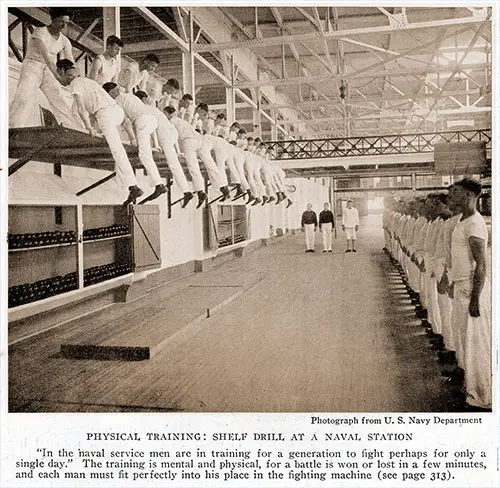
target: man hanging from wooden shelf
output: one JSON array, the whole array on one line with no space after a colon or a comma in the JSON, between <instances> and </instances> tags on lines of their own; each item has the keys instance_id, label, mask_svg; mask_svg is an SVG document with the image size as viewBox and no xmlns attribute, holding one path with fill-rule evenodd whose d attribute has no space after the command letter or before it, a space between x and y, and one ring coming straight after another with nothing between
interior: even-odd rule
<instances>
[{"instance_id":1,"label":"man hanging from wooden shelf","mask_svg":"<svg viewBox=\"0 0 500 488\"><path fill-rule=\"evenodd\" d=\"M162 90L162 96L158 103L158 107L161 111L169 105L177 110L179 109L179 102L182 96L182 93L180 89L180 85L178 79L171 78L163 85Z\"/></svg>"},{"instance_id":2,"label":"man hanging from wooden shelf","mask_svg":"<svg viewBox=\"0 0 500 488\"><path fill-rule=\"evenodd\" d=\"M135 61L131 62L124 68L120 72L117 82L126 93L133 93L139 90L148 92L148 82L151 74L155 72L161 60L154 54L150 53L141 60L140 64Z\"/></svg>"},{"instance_id":3,"label":"man hanging from wooden shelf","mask_svg":"<svg viewBox=\"0 0 500 488\"><path fill-rule=\"evenodd\" d=\"M165 155L167 163L175 181L184 193L183 204L183 209L193 197L174 148L175 138L175 129L159 109L145 104L136 95L128 93L121 93L120 88L116 83L108 82L103 85L104 90L114 99L123 110L125 114L124 126L133 145L137 144L139 151L139 159L146 170L151 183L155 188L154 192L140 203L152 200L167 192L167 189L161 178L156 164L153 158L151 139L152 134L156 131L158 135L158 141Z\"/></svg>"},{"instance_id":4,"label":"man hanging from wooden shelf","mask_svg":"<svg viewBox=\"0 0 500 488\"><path fill-rule=\"evenodd\" d=\"M70 20L68 8L50 8L50 14L52 21L49 26L36 27L33 31L21 69L19 80L14 98L9 111L10 128L29 127L39 125L39 88L43 93L49 102L50 108L58 123L67 128L82 131L86 130L80 119L73 113L73 99L71 94L65 87L61 85L56 65L57 56L73 61L72 49L70 41L62 32Z\"/></svg>"},{"instance_id":5,"label":"man hanging from wooden shelf","mask_svg":"<svg viewBox=\"0 0 500 488\"><path fill-rule=\"evenodd\" d=\"M91 126L90 115L94 115L97 121L98 127L108 144L115 162L115 171L122 186L128 188L129 194L123 205L129 205L144 193L138 186L134 172L120 138L119 127L125 118L123 110L96 81L81 76L78 69L70 59L62 59L57 62L57 72L63 85L69 88L75 100L77 111L86 129L91 136L98 136L97 131Z\"/></svg>"},{"instance_id":6,"label":"man hanging from wooden shelf","mask_svg":"<svg viewBox=\"0 0 500 488\"><path fill-rule=\"evenodd\" d=\"M212 118L210 118L208 105L204 103L200 103L196 108L195 113L200 121L204 139L208 139L211 143L215 158L221 177L221 186L228 188L228 181L226 171L226 166L229 171L232 184L236 186L236 196L241 196L243 193L241 185L241 179L235 164L229 144L221 137L214 136L215 124Z\"/></svg>"},{"instance_id":7,"label":"man hanging from wooden shelf","mask_svg":"<svg viewBox=\"0 0 500 488\"><path fill-rule=\"evenodd\" d=\"M172 106L168 106L163 110L169 120L178 131L180 147L187 163L188 169L192 177L194 191L198 192L199 202L197 208L199 208L207 196L203 190L204 186L204 180L201 173L198 161L198 156L204 164L213 188L219 188L225 198L229 197L229 190L220 184L221 180L220 173L217 166L210 153L212 146L210 141L204 140L202 136L194 129L190 123L177 117L177 112Z\"/></svg>"}]
</instances>

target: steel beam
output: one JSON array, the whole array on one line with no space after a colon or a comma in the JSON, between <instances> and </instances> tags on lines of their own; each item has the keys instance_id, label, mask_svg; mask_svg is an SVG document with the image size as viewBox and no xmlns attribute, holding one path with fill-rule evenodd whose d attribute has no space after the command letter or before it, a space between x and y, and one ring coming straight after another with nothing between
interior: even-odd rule
<instances>
[{"instance_id":1,"label":"steel beam","mask_svg":"<svg viewBox=\"0 0 500 488\"><path fill-rule=\"evenodd\" d=\"M323 35L327 38L334 38L347 37L355 35L390 32L396 30L395 26L387 25L374 27L345 29L336 31L326 32L322 34L318 32L304 34L286 35L238 42L233 41L220 43L197 45L196 52L213 52L223 50L229 50L256 47L265 47L298 42L317 41L322 39ZM465 25L481 23L486 19L478 17L471 16L469 17L455 18L431 21L421 22L409 23L405 30L431 29L438 27L449 27L457 25Z\"/></svg>"},{"instance_id":2,"label":"steel beam","mask_svg":"<svg viewBox=\"0 0 500 488\"><path fill-rule=\"evenodd\" d=\"M471 40L467 49L463 53L450 76L447 79L444 85L440 89L426 115L427 117L436 106L442 93L445 90L451 79L457 72L463 69L462 64L469 52L474 46L482 30L486 25L487 21L483 21L480 27L476 30L475 34ZM423 124L423 120L419 126L419 127Z\"/></svg>"},{"instance_id":3,"label":"steel beam","mask_svg":"<svg viewBox=\"0 0 500 488\"><path fill-rule=\"evenodd\" d=\"M178 49L178 45L173 41L165 39L160 40L139 42L130 44L126 44L122 50L124 54L145 52Z\"/></svg>"},{"instance_id":4,"label":"steel beam","mask_svg":"<svg viewBox=\"0 0 500 488\"><path fill-rule=\"evenodd\" d=\"M339 80L343 78L347 79L356 77L356 80L361 79L367 79L385 77L403 77L411 75L424 76L431 74L437 74L439 70L435 68L423 70L421 69L407 69L391 71L387 70L364 74L355 74L361 71L347 73L343 76L328 74L312 76L295 77L284 79L274 79L255 81L247 81L236 83L236 88L253 88L265 86L279 86L294 85L302 83L319 83L335 79ZM489 66L485 63L480 63L476 64L470 64L459 66L457 65L447 66L445 71L440 71L441 74L451 73L457 69L462 70L482 70ZM369 71L367 69L362 71Z\"/></svg>"},{"instance_id":5,"label":"steel beam","mask_svg":"<svg viewBox=\"0 0 500 488\"><path fill-rule=\"evenodd\" d=\"M452 31L445 34L445 31L440 32L433 40L426 43L422 44L416 48L409 49L402 52L397 55L393 55L384 60L366 67L360 69L353 72L349 73L348 77L359 77L360 74L371 71L376 68L384 65L388 63L396 60L409 54L416 54L414 53L425 51L428 47L437 45L445 40L454 37L470 29L468 25L467 27Z\"/></svg>"}]
</instances>

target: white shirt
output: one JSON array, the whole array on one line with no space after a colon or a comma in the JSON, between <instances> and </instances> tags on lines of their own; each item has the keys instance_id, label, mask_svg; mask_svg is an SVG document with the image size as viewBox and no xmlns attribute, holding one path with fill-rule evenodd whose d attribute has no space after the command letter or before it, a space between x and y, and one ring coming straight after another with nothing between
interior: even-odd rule
<instances>
[{"instance_id":1,"label":"white shirt","mask_svg":"<svg viewBox=\"0 0 500 488\"><path fill-rule=\"evenodd\" d=\"M31 38L40 40L46 47L50 56L55 63L57 56L57 54L67 49L71 50L71 44L68 38L61 33L59 33L58 39L54 39L46 26L36 27L33 31ZM26 55L26 59L28 59L44 63L45 61L41 51L33 42L29 42Z\"/></svg>"},{"instance_id":2,"label":"white shirt","mask_svg":"<svg viewBox=\"0 0 500 488\"><path fill-rule=\"evenodd\" d=\"M121 93L115 100L124 110L126 116L134 123L140 116L147 114L151 114L146 105L136 96L132 94L126 93Z\"/></svg>"},{"instance_id":3,"label":"white shirt","mask_svg":"<svg viewBox=\"0 0 500 488\"><path fill-rule=\"evenodd\" d=\"M225 140L229 140L230 136L230 132L228 127L224 125L216 125L213 131L213 135L217 136L221 135Z\"/></svg>"},{"instance_id":4,"label":"white shirt","mask_svg":"<svg viewBox=\"0 0 500 488\"><path fill-rule=\"evenodd\" d=\"M148 92L147 91L147 86L149 78L149 72L146 70L142 70L135 78L133 84L131 86L136 87L140 90Z\"/></svg>"},{"instance_id":5,"label":"white shirt","mask_svg":"<svg viewBox=\"0 0 500 488\"><path fill-rule=\"evenodd\" d=\"M149 73L146 69L139 72L139 67L138 63L134 61L129 63L125 68L121 70L119 75L118 82L121 86L128 90L138 86L139 90L146 91L147 87L147 83L149 79Z\"/></svg>"},{"instance_id":6,"label":"white shirt","mask_svg":"<svg viewBox=\"0 0 500 488\"><path fill-rule=\"evenodd\" d=\"M184 139L200 139L200 134L196 132L194 128L187 122L178 118L179 117L173 117L170 121L178 131L179 139L181 141Z\"/></svg>"},{"instance_id":7,"label":"white shirt","mask_svg":"<svg viewBox=\"0 0 500 488\"><path fill-rule=\"evenodd\" d=\"M352 228L359 224L359 216L358 211L357 209L353 207L349 209L348 207L345 207L342 214L342 225L343 225L348 228Z\"/></svg>"},{"instance_id":8,"label":"white shirt","mask_svg":"<svg viewBox=\"0 0 500 488\"><path fill-rule=\"evenodd\" d=\"M209 118L207 118L207 119L201 122L201 129L203 133L205 133L209 135L213 135L214 129L214 123L213 119Z\"/></svg>"},{"instance_id":9,"label":"white shirt","mask_svg":"<svg viewBox=\"0 0 500 488\"><path fill-rule=\"evenodd\" d=\"M165 107L170 106L178 110L178 106L179 102L182 97L182 93L180 90L176 90L171 94L169 94L165 93L161 99L160 98L158 106L162 111Z\"/></svg>"},{"instance_id":10,"label":"white shirt","mask_svg":"<svg viewBox=\"0 0 500 488\"><path fill-rule=\"evenodd\" d=\"M85 108L90 114L94 114L104 108L110 107L116 104L115 100L95 81L88 78L82 77L81 76L72 80L69 86L70 91L74 95L80 95Z\"/></svg>"},{"instance_id":11,"label":"white shirt","mask_svg":"<svg viewBox=\"0 0 500 488\"><path fill-rule=\"evenodd\" d=\"M471 249L469 241L470 237L476 237L484 240L484 248L485 252L488 239L488 233L486 223L483 217L476 211L473 215L463 220L458 221L453 231L451 243L452 275L453 281L472 280L476 264Z\"/></svg>"},{"instance_id":12,"label":"white shirt","mask_svg":"<svg viewBox=\"0 0 500 488\"><path fill-rule=\"evenodd\" d=\"M451 269L452 264L451 249L451 242L453 231L456 225L461 218L461 214L453 216L445 222L444 233L443 237L444 241L443 243L445 252L445 265L447 269Z\"/></svg>"},{"instance_id":13,"label":"white shirt","mask_svg":"<svg viewBox=\"0 0 500 488\"><path fill-rule=\"evenodd\" d=\"M164 128L168 128L168 130L174 131L176 135L175 138L176 140L178 132L173 124L165 115L161 110L154 106L144 105L147 112L153 115L157 118L159 125L159 129Z\"/></svg>"},{"instance_id":14,"label":"white shirt","mask_svg":"<svg viewBox=\"0 0 500 488\"><path fill-rule=\"evenodd\" d=\"M95 63L98 59L101 67L98 72L96 81L99 85L103 85L104 83L114 81L120 71L120 62L118 58L114 58L106 59L103 54L99 54L96 58Z\"/></svg>"},{"instance_id":15,"label":"white shirt","mask_svg":"<svg viewBox=\"0 0 500 488\"><path fill-rule=\"evenodd\" d=\"M178 108L177 117L188 122L192 124L194 122L195 114L195 108L193 104L192 104L187 108L184 107L179 109ZM169 106L173 106L172 104Z\"/></svg>"}]
</instances>

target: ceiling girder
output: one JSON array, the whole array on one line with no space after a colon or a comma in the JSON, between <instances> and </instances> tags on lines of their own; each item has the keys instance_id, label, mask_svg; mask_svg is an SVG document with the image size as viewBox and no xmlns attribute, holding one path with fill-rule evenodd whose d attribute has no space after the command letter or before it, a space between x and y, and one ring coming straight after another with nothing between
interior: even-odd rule
<instances>
[{"instance_id":1,"label":"ceiling girder","mask_svg":"<svg viewBox=\"0 0 500 488\"><path fill-rule=\"evenodd\" d=\"M342 78L353 78L353 72L346 73L342 76L329 74L312 76L297 77L282 79L246 81L237 83L234 85L239 88L254 88L260 86L277 86L296 85L302 83L319 83L332 80L334 78L338 80ZM412 75L426 76L428 74L434 74L439 72L437 68L423 70L421 69L410 69L389 71L387 70L355 76L356 80L384 77L396 77ZM455 71L458 67L458 70L484 70L488 63L480 63L478 64L469 64L460 66L454 65L447 66L445 74ZM443 74L442 69L440 74Z\"/></svg>"},{"instance_id":2,"label":"ceiling girder","mask_svg":"<svg viewBox=\"0 0 500 488\"><path fill-rule=\"evenodd\" d=\"M381 33L394 31L399 29L391 25L386 25L382 26L358 28L329 31L322 33L318 32L270 37L239 42L235 41L211 44L200 44L195 47L195 52L212 52L216 51L238 49L252 47L262 47L273 46L290 43L322 40L323 36L331 39L356 35L375 33ZM485 18L475 16L455 18L432 21L409 23L404 30L431 29L437 27L448 27L468 24L475 24L484 22Z\"/></svg>"}]
</instances>

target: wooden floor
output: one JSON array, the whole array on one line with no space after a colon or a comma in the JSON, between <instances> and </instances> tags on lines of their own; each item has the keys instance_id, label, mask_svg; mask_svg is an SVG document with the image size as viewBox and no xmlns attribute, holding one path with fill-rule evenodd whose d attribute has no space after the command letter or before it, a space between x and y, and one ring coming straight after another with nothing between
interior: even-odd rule
<instances>
[{"instance_id":1,"label":"wooden floor","mask_svg":"<svg viewBox=\"0 0 500 488\"><path fill-rule=\"evenodd\" d=\"M390 261L384 252L380 216L363 219L357 253L345 253L343 233L335 240L333 253L321 253L321 234L317 234L316 253L304 253L303 235L287 237L274 244L223 264L210 272L193 275L156 289L147 298L128 304L120 304L12 346L9 351L9 398L11 411L75 412L132 411L244 412L423 412L452 410L452 400L441 376L435 357ZM59 354L61 344L95 341L97 337L115 344L118 336L129 345L149 345L154 352L150 360L133 362L66 359Z\"/></svg>"}]
</instances>

